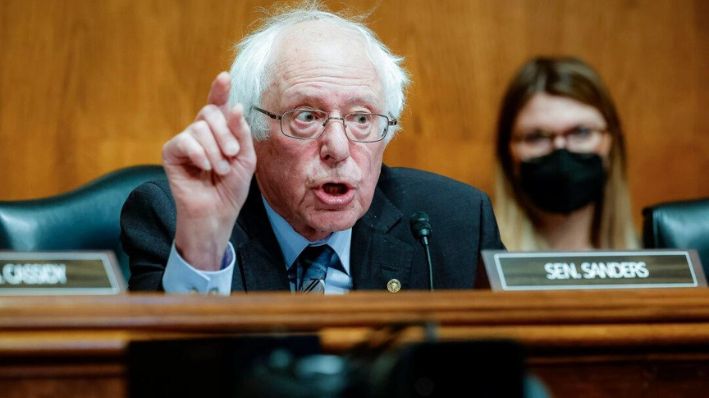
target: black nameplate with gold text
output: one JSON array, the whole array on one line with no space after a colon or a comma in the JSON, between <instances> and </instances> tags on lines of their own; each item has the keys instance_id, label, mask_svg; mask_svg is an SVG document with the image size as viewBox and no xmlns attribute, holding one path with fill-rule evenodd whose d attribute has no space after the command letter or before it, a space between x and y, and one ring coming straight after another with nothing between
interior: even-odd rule
<instances>
[{"instance_id":1,"label":"black nameplate with gold text","mask_svg":"<svg viewBox=\"0 0 709 398\"><path fill-rule=\"evenodd\" d=\"M104 295L117 294L125 291L125 281L117 266L117 262L113 253L109 251L31 252L0 251L0 295Z\"/></svg>"},{"instance_id":2,"label":"black nameplate with gold text","mask_svg":"<svg viewBox=\"0 0 709 398\"><path fill-rule=\"evenodd\" d=\"M529 252L510 252L494 250L484 250L482 254L492 290L512 291L535 290L612 289L662 288L696 287L706 286L706 280L696 250L680 250L664 249L662 250L608 251Z\"/></svg>"}]
</instances>

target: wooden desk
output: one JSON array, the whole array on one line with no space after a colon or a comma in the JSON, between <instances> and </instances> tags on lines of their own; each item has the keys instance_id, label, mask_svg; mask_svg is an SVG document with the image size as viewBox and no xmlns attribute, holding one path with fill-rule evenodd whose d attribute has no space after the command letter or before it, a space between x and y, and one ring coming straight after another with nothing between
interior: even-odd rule
<instances>
[{"instance_id":1,"label":"wooden desk","mask_svg":"<svg viewBox=\"0 0 709 398\"><path fill-rule=\"evenodd\" d=\"M122 397L126 395L126 349L130 341L138 340L252 333L316 332L327 350L336 353L342 352L368 337L373 329L392 323L412 324L403 335L403 341L421 340L423 333L420 323L435 322L440 339L512 338L520 342L528 349L528 368L543 380L556 397L703 396L709 389L709 290L705 289L495 293L483 291L389 294L364 292L334 297L296 296L289 294L255 294L220 297L213 296L135 295L79 297L0 297L0 391L3 397L55 396Z\"/></svg>"}]
</instances>

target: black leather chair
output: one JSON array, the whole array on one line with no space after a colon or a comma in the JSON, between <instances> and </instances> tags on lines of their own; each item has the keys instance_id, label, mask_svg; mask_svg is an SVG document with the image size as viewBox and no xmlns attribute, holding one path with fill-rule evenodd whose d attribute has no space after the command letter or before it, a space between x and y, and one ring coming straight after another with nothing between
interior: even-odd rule
<instances>
[{"instance_id":1,"label":"black leather chair","mask_svg":"<svg viewBox=\"0 0 709 398\"><path fill-rule=\"evenodd\" d=\"M64 250L112 250L116 255L123 274L127 280L129 276L128 259L121 246L119 220L122 206L130 192L143 182L165 178L163 167L156 165L144 165L120 169L88 183L75 190L63 194L39 199L18 201L0 201L0 249L21 251Z\"/></svg>"},{"instance_id":2,"label":"black leather chair","mask_svg":"<svg viewBox=\"0 0 709 398\"><path fill-rule=\"evenodd\" d=\"M692 200L668 202L648 207L643 210L643 240L645 248L663 248L696 249L702 263L705 275L709 276L709 198Z\"/></svg>"}]
</instances>

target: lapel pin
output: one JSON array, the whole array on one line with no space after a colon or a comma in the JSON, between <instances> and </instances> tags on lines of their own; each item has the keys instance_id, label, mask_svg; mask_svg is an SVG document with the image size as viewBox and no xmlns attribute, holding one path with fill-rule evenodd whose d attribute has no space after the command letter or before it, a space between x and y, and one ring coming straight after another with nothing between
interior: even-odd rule
<instances>
[{"instance_id":1,"label":"lapel pin","mask_svg":"<svg viewBox=\"0 0 709 398\"><path fill-rule=\"evenodd\" d=\"M400 291L401 289L401 284L399 280L397 279L392 279L387 282L387 290L391 293L396 293Z\"/></svg>"}]
</instances>

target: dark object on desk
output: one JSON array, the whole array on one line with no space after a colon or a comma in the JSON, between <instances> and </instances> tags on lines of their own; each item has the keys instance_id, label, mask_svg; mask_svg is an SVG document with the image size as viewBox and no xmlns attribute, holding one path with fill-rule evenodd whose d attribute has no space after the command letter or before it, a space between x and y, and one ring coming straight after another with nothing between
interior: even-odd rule
<instances>
[{"instance_id":1,"label":"dark object on desk","mask_svg":"<svg viewBox=\"0 0 709 398\"><path fill-rule=\"evenodd\" d=\"M0 249L8 249L20 251L98 250L111 250L115 253L124 276L128 278L128 259L121 246L119 221L121 209L129 193L143 182L165 178L163 168L158 165L144 165L120 169L84 185L75 190L63 194L39 199L16 201L0 201Z\"/></svg>"},{"instance_id":2,"label":"dark object on desk","mask_svg":"<svg viewBox=\"0 0 709 398\"><path fill-rule=\"evenodd\" d=\"M381 398L436 397L524 397L524 355L521 346L510 341L483 341L429 342L407 345L399 349L383 355L375 360L369 375L370 379L368 393L353 395Z\"/></svg>"},{"instance_id":3,"label":"dark object on desk","mask_svg":"<svg viewBox=\"0 0 709 398\"><path fill-rule=\"evenodd\" d=\"M693 200L668 202L647 207L643 211L643 240L645 248L663 248L696 249L701 260L705 275L709 275L709 198Z\"/></svg>"},{"instance_id":4,"label":"dark object on desk","mask_svg":"<svg viewBox=\"0 0 709 398\"><path fill-rule=\"evenodd\" d=\"M247 337L167 341L150 341L133 343L129 349L128 366L130 377L130 397L216 396L250 398L334 398L367 397L379 398L472 396L477 397L524 397L544 397L543 387L530 388L524 376L524 355L521 347L515 343L504 341L427 342L407 345L381 352L372 351L339 355L323 355L315 336L296 336L284 337L253 336Z\"/></svg>"},{"instance_id":5,"label":"dark object on desk","mask_svg":"<svg viewBox=\"0 0 709 398\"><path fill-rule=\"evenodd\" d=\"M320 344L317 336L300 335L296 336L260 336L226 337L131 342L128 351L129 396L133 398L190 397L249 397L249 395L241 392L243 384L249 381L259 381L257 369L260 363L266 363L275 369L285 368L305 357L317 357L321 351ZM296 392L307 386L305 380L291 375L287 377L273 377L265 381L267 385L257 387L266 391L287 392ZM287 397L291 395L281 394L272 396ZM311 392L320 392L314 388Z\"/></svg>"}]
</instances>

